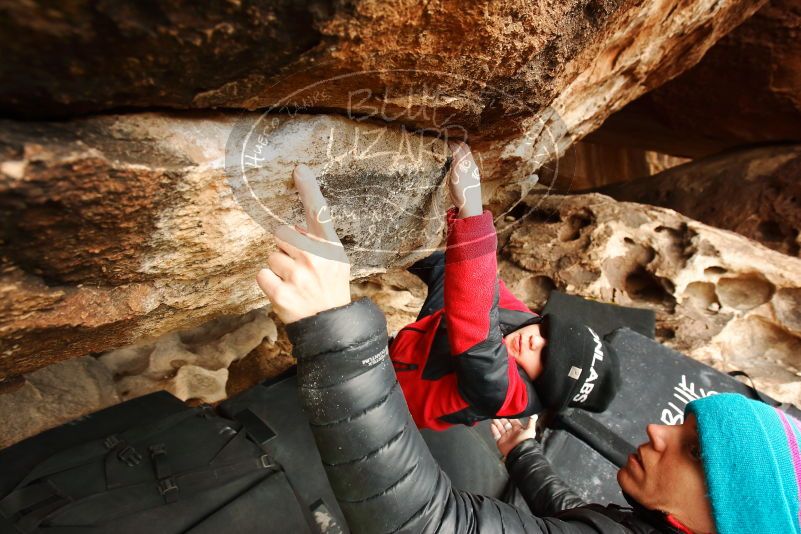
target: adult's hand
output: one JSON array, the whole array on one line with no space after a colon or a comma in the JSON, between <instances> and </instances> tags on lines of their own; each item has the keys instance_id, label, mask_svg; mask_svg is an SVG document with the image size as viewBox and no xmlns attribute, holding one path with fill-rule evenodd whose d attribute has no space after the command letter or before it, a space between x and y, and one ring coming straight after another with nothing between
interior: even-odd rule
<instances>
[{"instance_id":1,"label":"adult's hand","mask_svg":"<svg viewBox=\"0 0 801 534\"><path fill-rule=\"evenodd\" d=\"M350 264L334 228L329 208L311 169L304 165L297 165L293 172L293 178L305 211L306 227L282 225L275 230L274 235L279 249L267 258L268 267L259 272L256 279L259 286L269 298L278 317L286 324L291 323L329 309L349 304L351 300L350 291Z\"/></svg>"},{"instance_id":2,"label":"adult's hand","mask_svg":"<svg viewBox=\"0 0 801 534\"><path fill-rule=\"evenodd\" d=\"M453 159L448 179L448 184L452 202L459 210L458 218L463 218L483 214L483 209L481 191L480 172L468 145L460 141L452 141L448 143L453 155Z\"/></svg>"}]
</instances>

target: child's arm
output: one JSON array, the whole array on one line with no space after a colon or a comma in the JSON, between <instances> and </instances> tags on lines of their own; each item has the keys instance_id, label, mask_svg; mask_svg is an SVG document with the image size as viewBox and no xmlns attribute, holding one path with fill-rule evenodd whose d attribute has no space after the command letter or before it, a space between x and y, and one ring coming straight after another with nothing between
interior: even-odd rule
<instances>
[{"instance_id":1,"label":"child's arm","mask_svg":"<svg viewBox=\"0 0 801 534\"><path fill-rule=\"evenodd\" d=\"M457 376L460 393L472 407L488 415L515 415L525 410L533 393L528 382L521 377L515 361L506 351L499 325L498 305L501 295L496 256L497 240L491 211L481 209L480 175L468 147L462 143L451 145L454 156L449 186L455 207L447 211L448 236L447 240L444 297L448 335L452 355L457 358Z\"/></svg>"},{"instance_id":2,"label":"child's arm","mask_svg":"<svg viewBox=\"0 0 801 534\"><path fill-rule=\"evenodd\" d=\"M525 411L529 401L529 384L521 377L514 359L508 354L501 335L498 312L500 286L496 270L496 237L491 212L485 210L483 214L462 219L456 218L456 207L448 210L448 246L446 250L445 284L444 295L448 336L452 355L457 358L457 375L460 393L472 407L489 415L513 415Z\"/></svg>"}]
</instances>

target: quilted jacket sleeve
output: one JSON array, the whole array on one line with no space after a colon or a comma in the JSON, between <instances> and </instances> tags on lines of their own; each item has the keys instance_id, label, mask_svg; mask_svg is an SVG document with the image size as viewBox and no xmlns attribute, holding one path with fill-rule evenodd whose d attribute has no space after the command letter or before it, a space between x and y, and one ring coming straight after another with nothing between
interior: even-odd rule
<instances>
[{"instance_id":1,"label":"quilted jacket sleeve","mask_svg":"<svg viewBox=\"0 0 801 534\"><path fill-rule=\"evenodd\" d=\"M523 496L530 509L535 515L544 516L552 516L566 510L583 506L587 504L555 473L547 459L544 455L540 444L532 439L528 439L516 446L507 456L506 465L511 478Z\"/></svg>"},{"instance_id":2,"label":"quilted jacket sleeve","mask_svg":"<svg viewBox=\"0 0 801 534\"><path fill-rule=\"evenodd\" d=\"M456 490L435 462L411 419L388 356L386 324L383 314L369 299L364 298L287 325L287 331L297 360L300 395L331 485L353 532L415 532L470 533L474 532L577 533L620 532L599 527L605 518L573 521L536 517L493 499Z\"/></svg>"}]
</instances>

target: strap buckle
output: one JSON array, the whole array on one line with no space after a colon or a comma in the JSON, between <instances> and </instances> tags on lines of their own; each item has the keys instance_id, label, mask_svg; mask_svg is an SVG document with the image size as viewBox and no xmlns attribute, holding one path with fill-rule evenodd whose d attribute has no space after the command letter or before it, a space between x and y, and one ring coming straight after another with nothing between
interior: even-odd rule
<instances>
[{"instance_id":1,"label":"strap buckle","mask_svg":"<svg viewBox=\"0 0 801 534\"><path fill-rule=\"evenodd\" d=\"M125 447L120 450L117 454L118 459L130 467L134 467L140 463L143 457L137 452L135 448L130 445L126 445Z\"/></svg>"},{"instance_id":2,"label":"strap buckle","mask_svg":"<svg viewBox=\"0 0 801 534\"><path fill-rule=\"evenodd\" d=\"M160 495L164 498L166 503L170 503L178 501L178 493L179 488L172 477L167 478L163 479L158 482L158 487Z\"/></svg>"},{"instance_id":3,"label":"strap buckle","mask_svg":"<svg viewBox=\"0 0 801 534\"><path fill-rule=\"evenodd\" d=\"M264 454L259 458L259 462L261 467L267 469L278 469L278 464L274 463L270 458L268 454Z\"/></svg>"},{"instance_id":4,"label":"strap buckle","mask_svg":"<svg viewBox=\"0 0 801 534\"><path fill-rule=\"evenodd\" d=\"M118 437L117 435L109 435L103 442L104 446L108 449L114 449L121 441Z\"/></svg>"}]
</instances>

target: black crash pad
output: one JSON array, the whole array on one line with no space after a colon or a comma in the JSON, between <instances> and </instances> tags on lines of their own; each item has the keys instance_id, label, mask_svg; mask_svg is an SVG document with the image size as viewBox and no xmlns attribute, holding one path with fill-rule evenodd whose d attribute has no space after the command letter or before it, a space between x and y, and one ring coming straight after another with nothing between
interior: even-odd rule
<instances>
[{"instance_id":1,"label":"black crash pad","mask_svg":"<svg viewBox=\"0 0 801 534\"><path fill-rule=\"evenodd\" d=\"M33 436L0 451L0 496L7 494L37 465L60 450L66 450L84 442L98 440L161 417L189 409L184 403L165 391L159 391L112 406Z\"/></svg>"},{"instance_id":2,"label":"black crash pad","mask_svg":"<svg viewBox=\"0 0 801 534\"><path fill-rule=\"evenodd\" d=\"M756 394L752 388L729 376L690 358L630 329L621 328L604 337L617 352L621 366L621 388L607 410L598 414L577 410L569 410L549 424L543 435L544 450L557 473L583 497L592 502L625 504L616 481L616 472L636 446L647 441L646 425L650 423L665 424L678 424L682 422L684 408L691 400L715 393L736 392L752 397ZM797 410L790 408L788 412L798 414Z\"/></svg>"},{"instance_id":3,"label":"black crash pad","mask_svg":"<svg viewBox=\"0 0 801 534\"><path fill-rule=\"evenodd\" d=\"M265 382L227 400L218 405L218 412L224 416L241 421L245 410L250 412L249 416L258 418L261 424L269 428L269 434L260 439L274 460L281 465L294 489L309 506L315 521L329 529L325 532L349 532L345 519L330 486L309 425L300 405L297 383L294 368L276 380Z\"/></svg>"},{"instance_id":4,"label":"black crash pad","mask_svg":"<svg viewBox=\"0 0 801 534\"><path fill-rule=\"evenodd\" d=\"M456 488L473 493L501 498L509 481L508 473L492 437L490 427L490 420L484 420L473 426L456 425L444 431L435 431L428 429L421 430L421 434L433 456Z\"/></svg>"},{"instance_id":5,"label":"black crash pad","mask_svg":"<svg viewBox=\"0 0 801 534\"><path fill-rule=\"evenodd\" d=\"M602 337L621 327L625 327L653 339L655 335L655 314L653 310L615 305L590 300L556 291L552 291L542 313L543 315L552 313L569 319L573 321L589 325Z\"/></svg>"}]
</instances>

